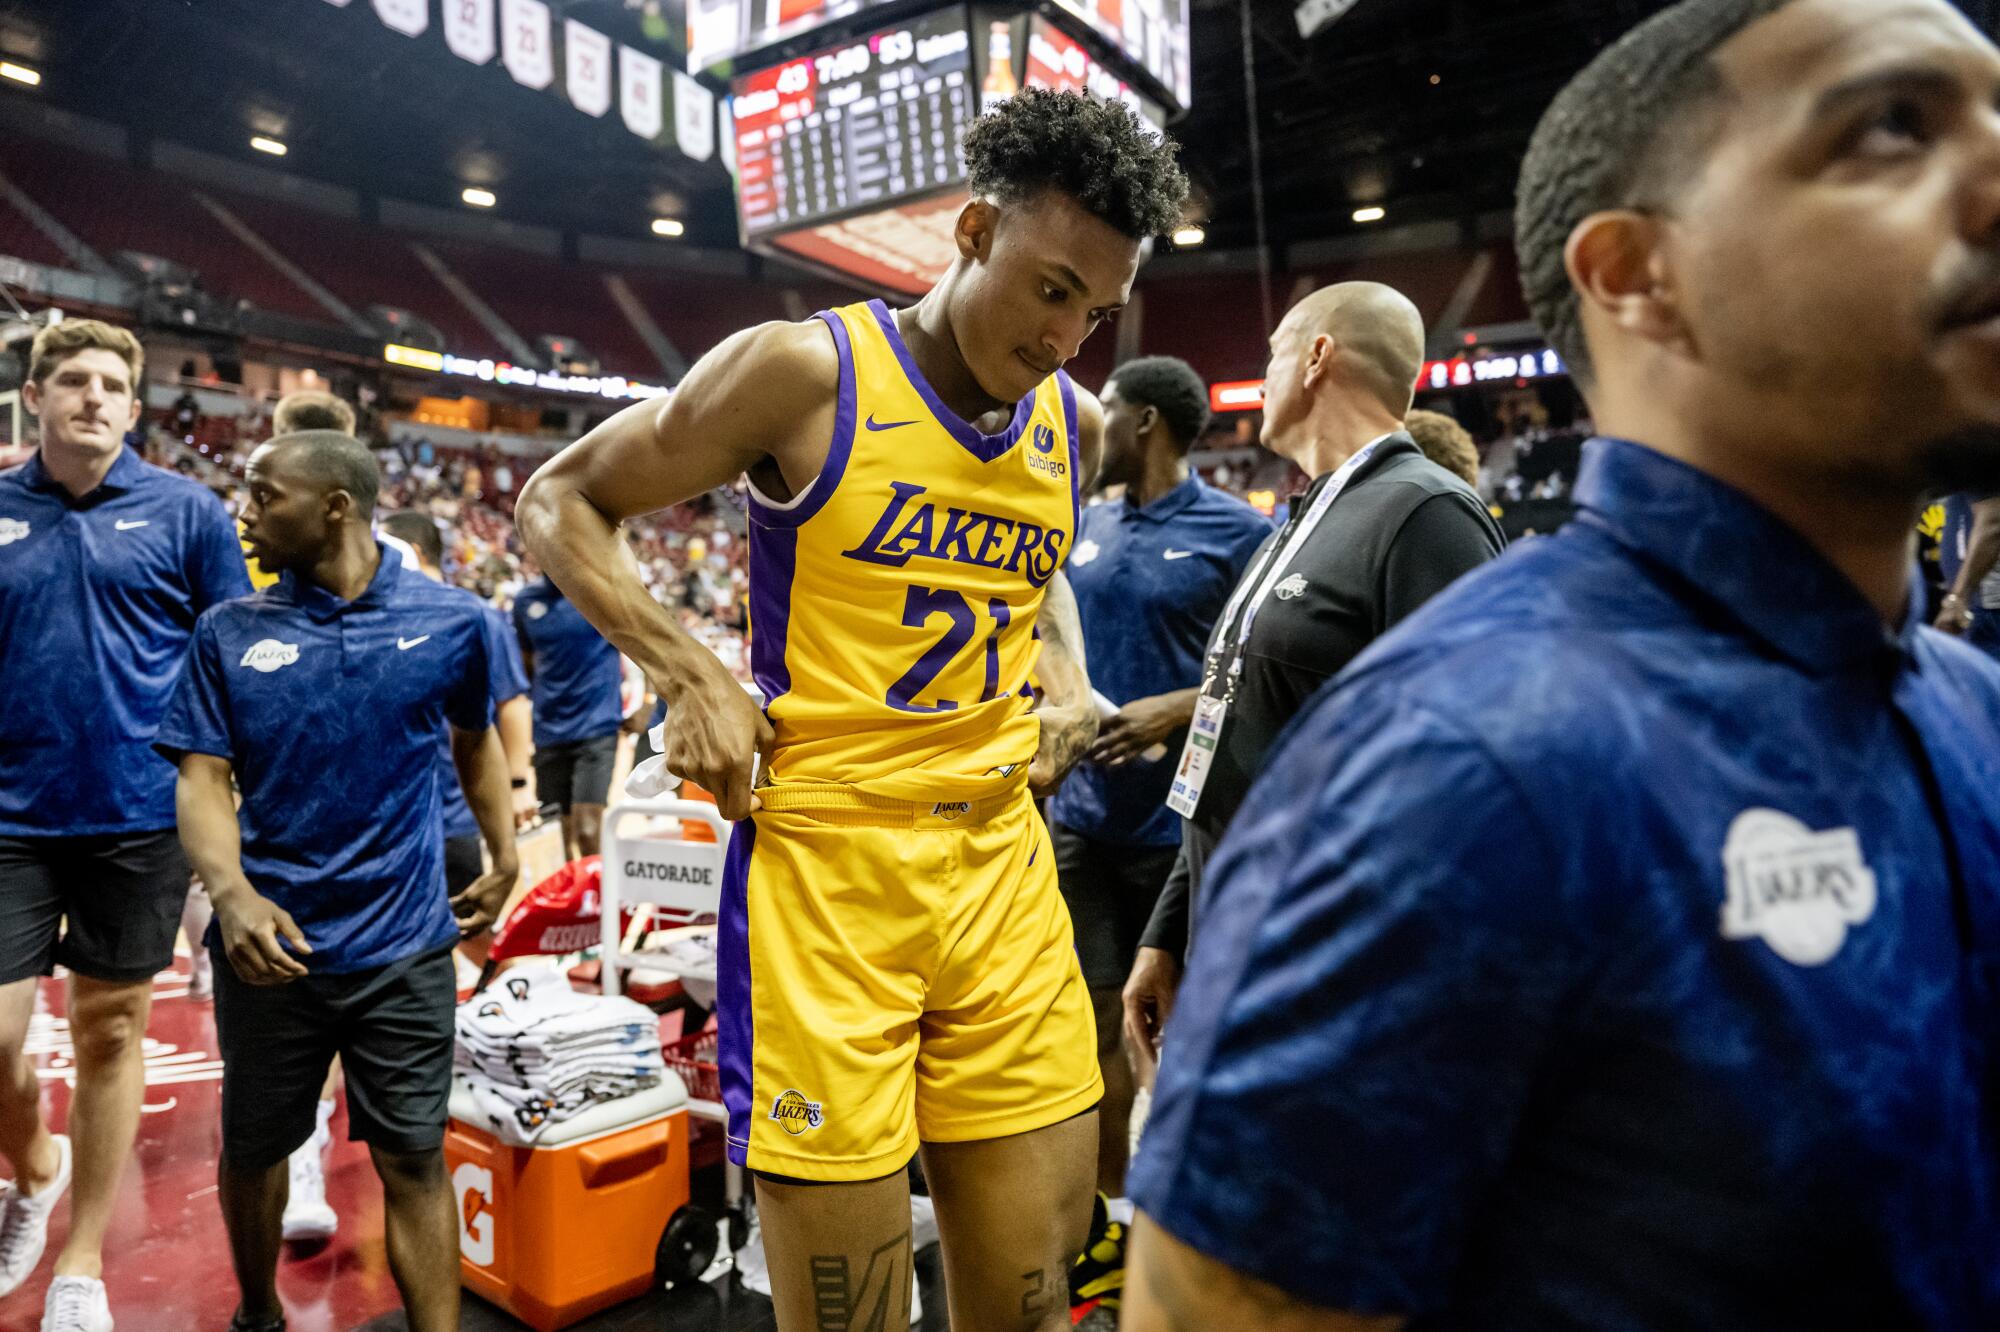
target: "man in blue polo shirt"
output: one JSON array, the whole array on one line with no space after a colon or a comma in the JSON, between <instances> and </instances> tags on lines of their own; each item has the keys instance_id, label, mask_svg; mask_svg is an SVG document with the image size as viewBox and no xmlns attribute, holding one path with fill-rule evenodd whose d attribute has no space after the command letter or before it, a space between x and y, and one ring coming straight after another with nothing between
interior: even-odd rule
<instances>
[{"instance_id":1,"label":"man in blue polo shirt","mask_svg":"<svg viewBox=\"0 0 2000 1332\"><path fill-rule=\"evenodd\" d=\"M1606 436L1587 447L1575 523L1464 579L1365 654L1303 713L1240 811L1213 866L1210 904L1167 1035L1152 1120L1132 1173L1139 1208L1124 1309L1127 1332L1246 1324L1297 1329L2000 1328L2000 800L2000 668L1922 623L1910 540L1926 494L2000 486L2000 51L1944 0L1685 0L1611 47L1556 99L1523 162L1517 235L1529 305L1574 372Z\"/></svg>"},{"instance_id":2,"label":"man in blue polo shirt","mask_svg":"<svg viewBox=\"0 0 2000 1332\"><path fill-rule=\"evenodd\" d=\"M1939 563L1946 590L1935 626L1946 632L1957 634L1989 655L2000 659L2000 495L1986 496L1959 493L1944 500L1945 518L1939 538Z\"/></svg>"},{"instance_id":3,"label":"man in blue polo shirt","mask_svg":"<svg viewBox=\"0 0 2000 1332\"><path fill-rule=\"evenodd\" d=\"M441 1153L453 1053L454 944L493 923L518 875L504 754L492 724L495 664L479 605L403 566L370 532L378 482L372 455L348 435L314 430L281 437L257 450L249 465L245 535L257 560L282 574L277 585L204 614L155 746L177 765L180 836L213 901L217 1028L224 1064L221 1199L243 1301L232 1325L241 1332L283 1328L274 1279L290 1154L311 1136L322 1079L336 1054L346 1074L351 1136L367 1143L385 1191L390 1262L413 1330L439 1332L458 1327L457 1222ZM492 869L456 896L446 896L435 752L448 722L459 775L491 856ZM240 813L231 796L231 775L242 790Z\"/></svg>"},{"instance_id":4,"label":"man in blue polo shirt","mask_svg":"<svg viewBox=\"0 0 2000 1332\"><path fill-rule=\"evenodd\" d=\"M200 484L142 462L122 441L139 417L143 353L131 334L94 320L53 324L34 339L23 400L40 421L40 449L28 462L0 474L0 905L0 1152L12 1164L13 1181L0 1185L0 1296L24 1283L43 1255L50 1212L75 1177L70 1232L47 1297L45 1327L100 1332L112 1326L101 1281L103 1240L140 1118L143 1086L142 1048L154 974L168 966L190 872L175 835L171 774L148 749L199 613L250 588L232 524L220 502ZM67 1014L77 1062L68 1137L52 1136L41 1121L39 1080L22 1052L38 982L59 961L71 972Z\"/></svg>"},{"instance_id":5,"label":"man in blue polo shirt","mask_svg":"<svg viewBox=\"0 0 2000 1332\"><path fill-rule=\"evenodd\" d=\"M537 794L543 804L560 810L566 855L570 860L599 853L602 821L617 753L617 737L626 718L621 702L621 655L547 577L540 577L521 589L514 602L513 616L531 684Z\"/></svg>"},{"instance_id":6,"label":"man in blue polo shirt","mask_svg":"<svg viewBox=\"0 0 2000 1332\"><path fill-rule=\"evenodd\" d=\"M1252 554L1273 529L1269 520L1242 501L1207 486L1187 467L1187 453L1209 418L1206 385L1184 360L1155 356L1119 366L1104 388L1105 440L1099 485L1124 487L1123 499L1085 508L1068 570L1078 603L1095 688L1118 711L1106 719L1089 760L1075 767L1049 805L1052 838L1084 975L1093 995L1105 1096L1099 1108L1098 1187L1116 1204L1123 1196L1133 1072L1122 1050L1120 994L1156 899L1175 863L1181 820L1164 805L1181 736L1192 717L1208 636Z\"/></svg>"}]
</instances>

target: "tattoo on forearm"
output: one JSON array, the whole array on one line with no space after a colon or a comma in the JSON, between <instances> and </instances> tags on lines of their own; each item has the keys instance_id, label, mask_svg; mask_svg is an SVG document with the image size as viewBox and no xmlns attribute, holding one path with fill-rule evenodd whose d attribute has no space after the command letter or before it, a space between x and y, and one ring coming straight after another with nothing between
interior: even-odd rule
<instances>
[{"instance_id":1,"label":"tattoo on forearm","mask_svg":"<svg viewBox=\"0 0 2000 1332\"><path fill-rule=\"evenodd\" d=\"M814 1255L811 1260L818 1332L884 1332L904 1325L910 1302L911 1260L911 1234L907 1230L870 1253L857 1283L848 1255Z\"/></svg>"}]
</instances>

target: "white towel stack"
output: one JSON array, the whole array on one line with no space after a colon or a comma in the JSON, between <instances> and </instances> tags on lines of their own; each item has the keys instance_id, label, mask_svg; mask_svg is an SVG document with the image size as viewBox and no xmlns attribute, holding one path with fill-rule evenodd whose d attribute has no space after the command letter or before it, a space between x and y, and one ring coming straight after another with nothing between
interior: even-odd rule
<instances>
[{"instance_id":1,"label":"white towel stack","mask_svg":"<svg viewBox=\"0 0 2000 1332\"><path fill-rule=\"evenodd\" d=\"M656 1016L646 1007L621 997L578 994L570 986L566 974L552 964L513 967L457 1009L456 1079L478 1109L477 1126L514 1145L532 1145L549 1126L570 1119L595 1105L659 1085L664 1073Z\"/></svg>"}]
</instances>

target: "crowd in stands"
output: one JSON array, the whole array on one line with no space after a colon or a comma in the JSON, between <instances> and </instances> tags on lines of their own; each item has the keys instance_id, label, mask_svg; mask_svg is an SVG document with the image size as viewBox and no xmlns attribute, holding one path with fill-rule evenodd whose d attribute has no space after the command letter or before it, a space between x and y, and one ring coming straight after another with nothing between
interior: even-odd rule
<instances>
[{"instance_id":1,"label":"crowd in stands","mask_svg":"<svg viewBox=\"0 0 2000 1332\"><path fill-rule=\"evenodd\" d=\"M446 577L506 611L518 591L540 572L522 549L512 522L513 504L537 461L489 449L446 448L423 438L393 444L377 431L370 440L382 469L381 511L423 510L438 522L444 536ZM750 678L746 648L748 569L742 492L728 488L627 524L628 537L647 586L662 603L677 611L685 629L712 648L738 678ZM236 417L203 414L190 394L143 424L144 440L134 440L149 461L190 475L210 486L235 513L241 506L242 478L251 453L270 436L270 411L254 402Z\"/></svg>"}]
</instances>

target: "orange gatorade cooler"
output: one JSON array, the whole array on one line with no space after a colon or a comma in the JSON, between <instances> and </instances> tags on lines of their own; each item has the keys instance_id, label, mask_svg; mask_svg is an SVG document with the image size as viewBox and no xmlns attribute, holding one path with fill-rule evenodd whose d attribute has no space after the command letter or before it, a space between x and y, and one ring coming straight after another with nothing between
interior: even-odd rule
<instances>
[{"instance_id":1,"label":"orange gatorade cooler","mask_svg":"<svg viewBox=\"0 0 2000 1332\"><path fill-rule=\"evenodd\" d=\"M462 1087L454 1095L445 1145L447 1166L458 1205L462 1282L467 1289L500 1306L540 1332L554 1332L605 1308L643 1295L656 1284L697 1278L713 1259L718 1236L714 1219L689 1204L687 1095L680 1079L670 1072L660 1086L598 1106L543 1133L533 1147L511 1146L476 1125L478 1114Z\"/></svg>"}]
</instances>

